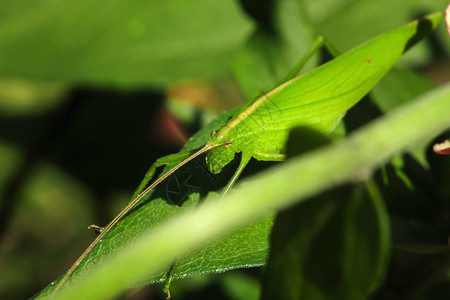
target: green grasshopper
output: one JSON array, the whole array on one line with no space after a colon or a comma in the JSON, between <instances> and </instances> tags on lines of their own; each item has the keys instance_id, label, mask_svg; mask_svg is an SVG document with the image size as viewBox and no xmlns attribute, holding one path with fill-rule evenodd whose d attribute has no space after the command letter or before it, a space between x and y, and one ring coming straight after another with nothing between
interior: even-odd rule
<instances>
[{"instance_id":1,"label":"green grasshopper","mask_svg":"<svg viewBox=\"0 0 450 300\"><path fill-rule=\"evenodd\" d=\"M206 163L211 173L217 174L234 159L237 153L241 153L240 164L224 190L224 195L228 192L252 158L262 161L281 161L285 159L284 150L290 129L299 126L309 126L323 133L330 133L337 126L347 110L353 106L363 98L412 44L412 40L417 41L415 30L417 21L383 35L357 47L325 64L299 77L295 77L310 56L325 44L332 55L337 53L323 38L318 38L300 61L278 87L259 98L247 102L221 127L212 132L208 142L202 148L182 152L157 159L148 171L129 204L104 228L93 226L99 234L97 237L66 273L55 288L53 294L62 286L80 263L112 228L140 201L153 189L170 175L191 160L206 152ZM146 187L158 167L174 163L178 164ZM346 83L352 82L351 87Z\"/></svg>"}]
</instances>

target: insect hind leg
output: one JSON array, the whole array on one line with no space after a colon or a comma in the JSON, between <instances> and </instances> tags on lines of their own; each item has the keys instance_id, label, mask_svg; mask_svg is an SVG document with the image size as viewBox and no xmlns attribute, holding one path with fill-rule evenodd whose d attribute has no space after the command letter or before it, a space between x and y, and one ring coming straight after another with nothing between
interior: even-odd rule
<instances>
[{"instance_id":1,"label":"insect hind leg","mask_svg":"<svg viewBox=\"0 0 450 300\"><path fill-rule=\"evenodd\" d=\"M319 34L303 56L300 59L297 64L293 67L282 81L278 85L284 84L286 82L296 77L305 65L310 58L319 50L324 46L332 57L336 57L340 54L333 45L326 39Z\"/></svg>"},{"instance_id":2,"label":"insect hind leg","mask_svg":"<svg viewBox=\"0 0 450 300\"><path fill-rule=\"evenodd\" d=\"M149 169L146 173L143 179L133 195L132 200L139 196L140 193L145 189L148 184L153 178L157 168L164 166L168 164L175 164L180 162L188 157L198 149L186 151L165 156L158 159L151 165ZM90 231L92 228L96 234L100 234L105 228L94 224L87 227Z\"/></svg>"},{"instance_id":3,"label":"insect hind leg","mask_svg":"<svg viewBox=\"0 0 450 300\"><path fill-rule=\"evenodd\" d=\"M222 195L223 198L235 183L247 165L250 160L252 156L252 154L248 152L242 152L241 160L239 165L235 173L224 189L224 191Z\"/></svg>"},{"instance_id":4,"label":"insect hind leg","mask_svg":"<svg viewBox=\"0 0 450 300\"><path fill-rule=\"evenodd\" d=\"M285 154L277 153L260 153L256 152L252 154L254 158L260 161L284 161L286 157Z\"/></svg>"},{"instance_id":5,"label":"insect hind leg","mask_svg":"<svg viewBox=\"0 0 450 300\"><path fill-rule=\"evenodd\" d=\"M198 149L193 150L185 151L165 156L158 159L151 165L149 169L146 173L143 179L133 195L132 199L136 198L145 188L153 177L155 173L157 168L170 164L174 164L179 163L183 160L187 158L197 151Z\"/></svg>"}]
</instances>

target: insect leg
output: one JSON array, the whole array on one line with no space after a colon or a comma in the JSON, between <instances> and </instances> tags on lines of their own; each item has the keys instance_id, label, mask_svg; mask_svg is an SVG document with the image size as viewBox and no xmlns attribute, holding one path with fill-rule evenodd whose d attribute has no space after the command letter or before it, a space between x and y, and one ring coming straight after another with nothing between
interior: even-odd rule
<instances>
[{"instance_id":1,"label":"insect leg","mask_svg":"<svg viewBox=\"0 0 450 300\"><path fill-rule=\"evenodd\" d=\"M306 63L312 56L314 54L324 45L324 40L325 40L322 36L318 36L314 41L306 52L300 59L298 62L289 72L277 86L282 84L296 77Z\"/></svg>"},{"instance_id":2,"label":"insect leg","mask_svg":"<svg viewBox=\"0 0 450 300\"><path fill-rule=\"evenodd\" d=\"M157 168L172 163L178 163L185 159L194 153L197 149L193 150L173 154L162 157L156 160L151 166L145 175L143 179L133 195L132 199L134 199L139 196L139 195L145 188L153 177ZM103 231L104 227L99 226L93 224L88 227L88 229L94 229L96 233Z\"/></svg>"},{"instance_id":3,"label":"insect leg","mask_svg":"<svg viewBox=\"0 0 450 300\"><path fill-rule=\"evenodd\" d=\"M253 157L258 160L263 161L283 161L285 160L285 156L284 154L276 153L272 154L266 153L253 153Z\"/></svg>"},{"instance_id":4,"label":"insect leg","mask_svg":"<svg viewBox=\"0 0 450 300\"><path fill-rule=\"evenodd\" d=\"M199 149L193 149L195 150L191 150L173 154L162 157L156 160L151 166L145 175L143 179L133 195L132 199L136 198L144 189L153 177L155 173L156 169L162 166L173 163L178 163L187 158L197 151Z\"/></svg>"},{"instance_id":5,"label":"insect leg","mask_svg":"<svg viewBox=\"0 0 450 300\"><path fill-rule=\"evenodd\" d=\"M337 50L335 46L328 41L328 40L323 37L322 37L324 41L324 45L330 55L334 58L338 57L341 53Z\"/></svg>"},{"instance_id":6,"label":"insect leg","mask_svg":"<svg viewBox=\"0 0 450 300\"><path fill-rule=\"evenodd\" d=\"M234 184L239 177L242 172L243 171L250 160L252 156L252 153L246 152L243 151L242 154L240 163L235 173L231 179L228 183L223 192L222 197L224 197L229 190Z\"/></svg>"},{"instance_id":7,"label":"insect leg","mask_svg":"<svg viewBox=\"0 0 450 300\"><path fill-rule=\"evenodd\" d=\"M339 53L333 45L327 40L323 36L319 35L316 38L304 55L302 56L298 62L290 71L286 76L278 85L280 85L296 77L309 59L320 49L325 46L331 56L335 57L339 56Z\"/></svg>"}]
</instances>

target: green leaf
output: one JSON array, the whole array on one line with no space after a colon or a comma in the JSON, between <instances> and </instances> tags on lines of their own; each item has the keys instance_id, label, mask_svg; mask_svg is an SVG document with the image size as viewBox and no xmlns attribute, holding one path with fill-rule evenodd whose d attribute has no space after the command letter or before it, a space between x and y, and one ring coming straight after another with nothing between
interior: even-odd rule
<instances>
[{"instance_id":1,"label":"green leaf","mask_svg":"<svg viewBox=\"0 0 450 300\"><path fill-rule=\"evenodd\" d=\"M103 1L69 0L63 3L43 0L10 2L0 5L0 45L0 76L94 84L130 86L166 85L174 81L186 78L212 79L227 75L233 56L251 29L250 23L246 20L235 1L183 0L160 1L156 0L148 1Z\"/></svg>"},{"instance_id":2,"label":"green leaf","mask_svg":"<svg viewBox=\"0 0 450 300\"><path fill-rule=\"evenodd\" d=\"M222 272L238 268L247 268L261 266L265 264L268 251L268 237L273 223L272 221L273 217L270 213L268 216L257 220L232 233L223 236L219 241L206 244L202 247L200 251L194 251L181 258L176 264L174 268L171 272L173 279L177 279L204 273L213 273Z\"/></svg>"},{"instance_id":3,"label":"green leaf","mask_svg":"<svg viewBox=\"0 0 450 300\"><path fill-rule=\"evenodd\" d=\"M335 253L337 248L322 249L321 253L324 257L317 260L317 257L313 257L321 247L315 247L314 243L321 234L329 220L331 215L335 212L337 203L331 198L331 194L327 192L327 196L315 197L310 201L298 205L278 214L275 223L271 236L271 249L268 264L265 270L265 274L263 282L263 295L262 299L303 299L304 289L309 284L310 278L305 274L305 270L308 260L314 259L313 263L320 263L326 256L324 251ZM326 274L330 274L335 272L326 272L322 278L325 279ZM319 269L325 266L320 264ZM320 299L316 297L311 299ZM324 267L329 270L330 268Z\"/></svg>"},{"instance_id":4,"label":"green leaf","mask_svg":"<svg viewBox=\"0 0 450 300\"><path fill-rule=\"evenodd\" d=\"M338 188L309 200L279 214L276 219L274 228L271 235L271 248L268 264L265 270L263 299L365 299L381 282L385 274L389 249L389 226L387 213L374 185L370 183L368 188L361 186ZM370 195L369 189L375 194Z\"/></svg>"},{"instance_id":5,"label":"green leaf","mask_svg":"<svg viewBox=\"0 0 450 300\"><path fill-rule=\"evenodd\" d=\"M389 256L390 254L390 227L388 214L386 209L380 192L374 182L368 181L365 187L356 188L351 199L348 203L346 209L343 234L340 236L344 242L343 260L342 263L344 279L350 294L357 295L364 298L376 289L381 283L387 270Z\"/></svg>"},{"instance_id":6,"label":"green leaf","mask_svg":"<svg viewBox=\"0 0 450 300\"><path fill-rule=\"evenodd\" d=\"M370 172L388 160L392 155L421 140L442 132L450 122L448 111L450 107L450 85L424 96L419 100L392 113L356 132L346 139L260 173L244 183L240 183L234 193L230 193L225 199L217 199L201 205L196 209L179 216L157 229L151 229L141 235L141 239L123 249L104 261L100 267L92 268L64 291L56 295L55 299L67 299L106 298L111 297L123 290L159 272L176 258L197 248L204 243L218 238L236 228L266 214L274 209L279 210L305 199L334 186L367 177Z\"/></svg>"}]
</instances>

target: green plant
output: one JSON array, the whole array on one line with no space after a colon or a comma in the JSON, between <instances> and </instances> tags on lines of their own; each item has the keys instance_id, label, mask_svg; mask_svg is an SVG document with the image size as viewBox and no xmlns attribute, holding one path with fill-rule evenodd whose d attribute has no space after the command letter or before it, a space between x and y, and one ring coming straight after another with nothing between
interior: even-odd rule
<instances>
[{"instance_id":1,"label":"green plant","mask_svg":"<svg viewBox=\"0 0 450 300\"><path fill-rule=\"evenodd\" d=\"M251 101L240 109L223 113L195 134L185 147L187 155L174 155L157 166L167 164L162 174L168 173L178 162L217 137L209 134L225 124L238 121L240 125L277 128L276 124L288 124L288 116L279 116L301 98L309 102L299 120L274 133L262 132L251 139L253 144L240 143L235 137L244 135L245 129L227 137L225 142L232 141L229 149L218 143L208 154L208 163L225 155L223 148L231 151L218 169L206 164L203 156L188 162L149 193L115 226L108 227L101 241L80 264L64 288L54 295L63 299L111 298L130 287L165 281L167 292L173 279L265 265L262 298L341 299L363 299L369 297L428 297L436 286L448 283L449 248L445 245L448 204L444 178L450 168L443 155L442 172L437 174L429 153L431 140L449 127L450 90L448 86L441 87L405 66L426 61L427 49L423 44L409 54L373 88L405 50L427 36L437 24L440 16L435 14L385 34L325 65L309 72L319 59L328 60L327 54L314 56L303 75L271 93L266 92L293 75L286 76L319 31L341 50L371 37L373 28L379 33L395 24L376 22L376 26L361 26L383 18L375 12L353 20L360 30L335 32L338 16L327 22L324 15L330 16L349 5L347 16L357 16L374 5L371 1L315 2L329 5L322 11L310 1L281 0L262 5L262 14L252 1L241 1L241 6L255 23L252 35L247 37L252 27L234 1L217 4L199 0L188 4L181 1L129 5L122 1L102 7L103 11L122 16L119 22L88 20L71 33L67 30L88 10L95 11L97 3L69 1L66 7L44 6L16 21L12 18L15 7L9 6L8 30L0 31L0 39L6 43L0 50L12 55L0 65L0 75L31 80L58 80L56 87L40 86L38 95L59 98L63 89L81 82L96 85L112 84L131 90L150 84L163 88L184 77L208 80L222 77L231 67L243 93ZM208 105L194 107L169 100L172 110L189 123L199 114L206 119ZM264 144L276 146L275 156L287 156L287 161L271 166L250 159ZM247 121L238 116L256 100L260 94L267 108L261 115L252 113ZM399 14L395 26L412 18L413 5L400 11L400 1L384 1ZM17 34L27 21L38 25L33 33ZM223 199L217 193L231 186L250 160L239 181ZM55 289L57 281L38 294L37 298L48 296ZM134 198L144 189L153 174L153 168L135 193ZM341 116L372 88L371 94L348 112L340 124ZM398 274L406 276L413 286L396 281ZM427 269L421 277L414 278L410 270ZM331 106L319 101L339 94ZM318 132L300 126L309 124L316 120ZM416 174L435 176L433 185ZM91 48L81 47L84 37L89 37ZM38 51L44 38L50 51ZM154 41L160 42L160 48L144 46ZM36 51L24 54L24 43ZM420 224L419 228L408 225L409 219ZM60 50L70 44L75 46L73 51ZM224 39L215 38L218 29ZM330 136L322 135L337 127ZM390 286L406 289L399 292ZM242 151L242 157L232 158Z\"/></svg>"},{"instance_id":2,"label":"green plant","mask_svg":"<svg viewBox=\"0 0 450 300\"><path fill-rule=\"evenodd\" d=\"M290 79L298 72L293 72L281 85L260 98L249 101L230 116L230 113L224 113L231 119L212 131L210 139L205 146L198 150L188 149L192 145L187 145L188 150L158 159L150 168L132 200L106 228L100 230L99 235L57 285L54 292L57 292L84 259L89 259L89 254L103 239L123 217L141 201L148 199L148 194L166 178L193 159L206 152L206 164L211 174L217 174L234 159L236 154L241 153L240 165L222 193L223 198L252 158L262 161L282 161L285 157L285 145L289 131L298 126L308 126L329 134L339 123L344 113L365 95L391 67L399 57L430 30L435 27L437 18L432 16L387 33L364 44L342 55L322 66L301 76ZM191 263L183 257L168 273L166 291L174 277L184 277L185 273L179 273L179 265ZM169 164L175 165L148 187L148 182L152 179L157 167ZM298 139L305 143L309 143L301 135ZM193 140L200 139L194 136ZM249 261L243 260L248 265ZM301 62L307 61L301 58Z\"/></svg>"}]
</instances>

